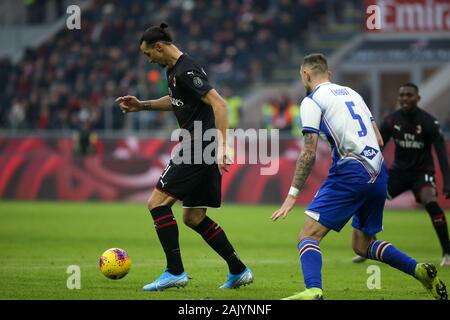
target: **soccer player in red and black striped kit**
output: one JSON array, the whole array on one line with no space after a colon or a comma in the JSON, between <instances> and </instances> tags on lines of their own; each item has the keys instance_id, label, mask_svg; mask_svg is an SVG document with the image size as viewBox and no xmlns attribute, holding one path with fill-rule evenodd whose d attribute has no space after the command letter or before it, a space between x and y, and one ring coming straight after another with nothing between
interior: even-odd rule
<instances>
[{"instance_id":1,"label":"soccer player in red and black striped kit","mask_svg":"<svg viewBox=\"0 0 450 320\"><path fill-rule=\"evenodd\" d=\"M433 225L439 239L443 254L440 266L450 266L450 245L448 229L445 214L437 202L437 194L434 176L435 172L432 153L432 145L434 145L443 177L443 193L447 199L450 198L450 180L448 158L443 134L436 119L418 106L420 99L418 87L412 83L406 83L399 88L398 102L400 109L386 116L380 128L381 134L385 145L392 137L395 143L395 157L392 167L389 171L388 198L392 199L405 191L410 190L414 193L417 202L422 204L430 216ZM366 259L360 257L355 257L353 262L361 262Z\"/></svg>"},{"instance_id":2,"label":"soccer player in red and black striped kit","mask_svg":"<svg viewBox=\"0 0 450 320\"><path fill-rule=\"evenodd\" d=\"M173 111L180 128L190 133L190 138L183 142L182 150L170 162L162 174L148 202L148 208L153 218L157 234L166 255L167 265L166 270L154 281L142 288L146 291L159 291L172 287L184 287L189 281L182 262L179 243L179 233L177 224L171 206L179 199L183 204L183 222L198 233L226 262L229 268L227 279L220 289L231 289L251 283L254 275L242 262L220 226L206 215L207 208L216 208L221 206L221 175L228 170L225 150L227 145L226 132L228 128L227 107L226 102L209 83L206 71L188 55L182 52L174 45L166 23L146 29L141 38L140 45L141 52L148 57L149 61L167 69L168 90L169 94L159 99L142 101L133 96L123 96L116 99L124 113L140 111ZM197 154L201 156L210 143L201 140L206 130L219 131L220 138L216 143L221 142L223 149L216 149L217 161L211 164L201 157L202 163L196 163ZM202 125L202 137L197 137L194 130L197 123Z\"/></svg>"}]
</instances>

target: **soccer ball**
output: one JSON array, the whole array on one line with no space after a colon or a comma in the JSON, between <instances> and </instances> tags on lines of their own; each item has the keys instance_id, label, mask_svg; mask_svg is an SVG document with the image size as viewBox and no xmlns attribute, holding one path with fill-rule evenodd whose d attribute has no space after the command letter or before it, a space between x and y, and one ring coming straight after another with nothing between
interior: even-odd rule
<instances>
[{"instance_id":1,"label":"soccer ball","mask_svg":"<svg viewBox=\"0 0 450 320\"><path fill-rule=\"evenodd\" d=\"M101 256L99 260L99 266L100 270L107 278L116 280L125 277L128 273L131 267L131 259L126 251L119 248L112 248L105 251Z\"/></svg>"}]
</instances>

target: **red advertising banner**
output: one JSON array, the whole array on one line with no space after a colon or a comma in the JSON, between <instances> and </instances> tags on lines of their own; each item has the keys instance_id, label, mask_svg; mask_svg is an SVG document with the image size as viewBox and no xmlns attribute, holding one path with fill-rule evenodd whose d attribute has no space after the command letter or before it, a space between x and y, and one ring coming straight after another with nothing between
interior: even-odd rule
<instances>
[{"instance_id":1,"label":"red advertising banner","mask_svg":"<svg viewBox=\"0 0 450 320\"><path fill-rule=\"evenodd\" d=\"M83 157L73 155L71 138L49 139L30 137L28 138L0 138L0 199L16 200L113 201L123 201L146 202L170 158L170 153L175 144L166 140L154 138L144 139L131 138L102 140L101 145L97 150L97 154ZM266 166L258 164L233 164L228 173L224 174L222 183L223 201L254 204L263 203L281 203L288 192L301 146L299 139L281 140L279 158L272 160L278 163L278 171L274 175L261 175L261 168ZM304 205L309 203L327 176L331 161L329 146L325 141L319 144L314 168L297 202ZM392 201L385 202L388 207L411 208L417 206L411 192L407 192ZM445 200L442 194L442 177L438 168L436 176L440 203L446 208L450 208L450 200ZM384 153L388 163L392 160L394 144L390 143ZM446 144L450 150L450 143Z\"/></svg>"},{"instance_id":2,"label":"red advertising banner","mask_svg":"<svg viewBox=\"0 0 450 320\"><path fill-rule=\"evenodd\" d=\"M368 32L389 33L396 33L429 32L450 32L450 0L366 0L366 29Z\"/></svg>"}]
</instances>

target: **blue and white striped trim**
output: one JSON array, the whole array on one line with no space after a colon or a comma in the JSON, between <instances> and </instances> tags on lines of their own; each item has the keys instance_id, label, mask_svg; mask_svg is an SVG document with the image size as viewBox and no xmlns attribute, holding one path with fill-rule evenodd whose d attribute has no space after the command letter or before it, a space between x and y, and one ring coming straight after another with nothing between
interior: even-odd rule
<instances>
[{"instance_id":1,"label":"blue and white striped trim","mask_svg":"<svg viewBox=\"0 0 450 320\"><path fill-rule=\"evenodd\" d=\"M325 82L318 85L307 97L311 98L312 99L314 95L321 86L326 85L332 84L332 83L328 81L329 82Z\"/></svg>"},{"instance_id":2,"label":"blue and white striped trim","mask_svg":"<svg viewBox=\"0 0 450 320\"><path fill-rule=\"evenodd\" d=\"M305 126L302 128L302 132L310 132L319 134L320 131L318 129L311 127Z\"/></svg>"},{"instance_id":3,"label":"blue and white striped trim","mask_svg":"<svg viewBox=\"0 0 450 320\"><path fill-rule=\"evenodd\" d=\"M299 242L297 247L300 258L308 251L313 251L319 253L321 256L321 251L318 242L314 240L309 238L305 238Z\"/></svg>"}]
</instances>

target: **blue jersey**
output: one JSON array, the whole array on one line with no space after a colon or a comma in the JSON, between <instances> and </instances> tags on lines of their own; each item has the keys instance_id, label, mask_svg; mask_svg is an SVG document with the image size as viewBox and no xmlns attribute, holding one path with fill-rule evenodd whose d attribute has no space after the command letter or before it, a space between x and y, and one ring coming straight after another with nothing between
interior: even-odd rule
<instances>
[{"instance_id":1,"label":"blue jersey","mask_svg":"<svg viewBox=\"0 0 450 320\"><path fill-rule=\"evenodd\" d=\"M328 177L306 210L306 214L328 228L338 231L353 217L352 226L368 234L376 234L382 230L382 220L384 205L387 194L387 171L372 122L373 118L370 111L361 96L352 89L329 82L318 85L315 90L301 102L301 118L303 126L303 133L312 132L324 135L330 144L332 149L333 163Z\"/></svg>"},{"instance_id":2,"label":"blue jersey","mask_svg":"<svg viewBox=\"0 0 450 320\"><path fill-rule=\"evenodd\" d=\"M355 91L348 87L341 86L330 82L326 82L321 84L301 102L301 118L303 126L303 132L323 133L332 147L333 164L330 170L330 175L335 175L354 183L364 183L385 182L385 174L380 175L385 168L383 164L384 160L372 124L373 118L371 113L361 96Z\"/></svg>"}]
</instances>

